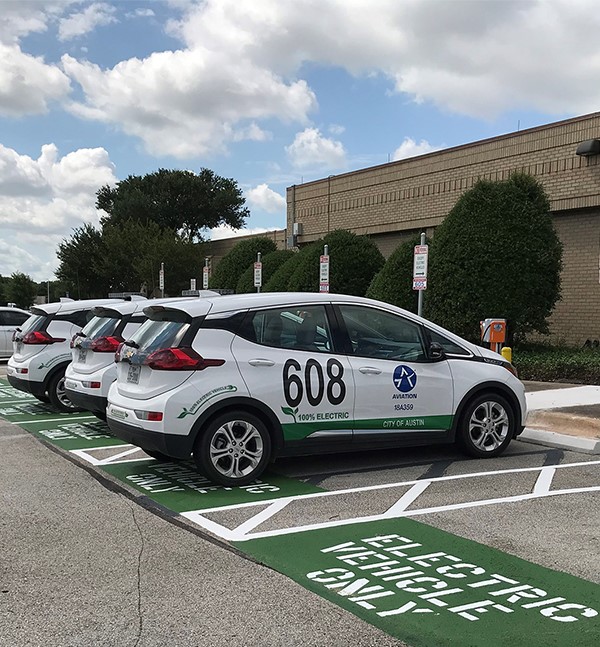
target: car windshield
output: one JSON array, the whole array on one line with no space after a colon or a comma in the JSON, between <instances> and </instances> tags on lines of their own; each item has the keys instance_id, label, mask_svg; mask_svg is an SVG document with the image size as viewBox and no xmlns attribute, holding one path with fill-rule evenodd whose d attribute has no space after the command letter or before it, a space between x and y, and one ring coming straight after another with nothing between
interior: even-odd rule
<instances>
[{"instance_id":1,"label":"car windshield","mask_svg":"<svg viewBox=\"0 0 600 647\"><path fill-rule=\"evenodd\" d=\"M110 317L103 317L95 316L85 326L82 331L82 335L90 340L99 339L97 338L109 336L113 334L121 319Z\"/></svg>"},{"instance_id":2,"label":"car windshield","mask_svg":"<svg viewBox=\"0 0 600 647\"><path fill-rule=\"evenodd\" d=\"M159 349L165 348L176 347L180 342L185 333L189 327L189 323L173 321L160 321L146 320L140 327L130 338L131 345L137 348L140 352L149 353Z\"/></svg>"}]
</instances>

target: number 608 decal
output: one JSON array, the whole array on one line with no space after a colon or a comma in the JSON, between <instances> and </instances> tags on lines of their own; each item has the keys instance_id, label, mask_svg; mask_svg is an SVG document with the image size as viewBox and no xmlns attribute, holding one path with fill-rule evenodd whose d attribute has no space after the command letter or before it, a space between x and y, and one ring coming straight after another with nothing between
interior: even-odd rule
<instances>
[{"instance_id":1,"label":"number 608 decal","mask_svg":"<svg viewBox=\"0 0 600 647\"><path fill-rule=\"evenodd\" d=\"M344 367L337 359L328 359L326 366L327 385L325 381L323 368L319 362L314 359L307 360L303 373L300 363L293 359L288 359L285 363L283 370L283 387L285 400L290 407L298 407L306 392L306 398L311 406L318 406L326 395L328 402L332 405L338 405L344 400L346 393L346 386L343 380ZM314 375L318 384L313 384L312 379Z\"/></svg>"}]
</instances>

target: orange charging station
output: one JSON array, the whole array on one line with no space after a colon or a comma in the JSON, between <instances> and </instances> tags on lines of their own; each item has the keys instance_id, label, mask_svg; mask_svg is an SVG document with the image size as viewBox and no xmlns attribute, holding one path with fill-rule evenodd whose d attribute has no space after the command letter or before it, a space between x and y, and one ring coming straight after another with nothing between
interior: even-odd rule
<instances>
[{"instance_id":1,"label":"orange charging station","mask_svg":"<svg viewBox=\"0 0 600 647\"><path fill-rule=\"evenodd\" d=\"M490 344L490 348L496 352L500 353L503 345L506 340L506 319L492 318L488 318L480 322L481 334L482 341Z\"/></svg>"}]
</instances>

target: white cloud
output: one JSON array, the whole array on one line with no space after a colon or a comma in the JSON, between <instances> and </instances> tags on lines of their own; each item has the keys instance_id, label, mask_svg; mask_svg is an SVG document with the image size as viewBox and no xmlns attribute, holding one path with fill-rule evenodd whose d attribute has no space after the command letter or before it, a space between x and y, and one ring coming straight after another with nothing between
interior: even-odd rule
<instances>
[{"instance_id":1,"label":"white cloud","mask_svg":"<svg viewBox=\"0 0 600 647\"><path fill-rule=\"evenodd\" d=\"M118 124L126 133L141 138L149 152L156 155L172 155L179 158L190 158L224 150L229 142L235 140L264 138L265 134L256 126L245 127L244 122L274 117L286 121L305 121L307 114L315 105L315 96L303 80L286 83L266 69L258 68L245 58L231 58L225 53L200 49L155 53L143 60L129 59L106 71L90 63L82 63L67 55L62 58L64 71L81 86L85 95L85 102L73 103L69 109L80 117Z\"/></svg>"},{"instance_id":2,"label":"white cloud","mask_svg":"<svg viewBox=\"0 0 600 647\"><path fill-rule=\"evenodd\" d=\"M345 128L344 126L337 124L330 124L328 128L329 133L333 135L338 136L344 133L346 129Z\"/></svg>"},{"instance_id":3,"label":"white cloud","mask_svg":"<svg viewBox=\"0 0 600 647\"><path fill-rule=\"evenodd\" d=\"M43 59L23 53L17 45L5 45L0 42L0 115L13 116L21 116L25 114L41 114L47 111L49 102L58 100L66 96L70 89L70 82L63 72L55 66L45 64Z\"/></svg>"},{"instance_id":4,"label":"white cloud","mask_svg":"<svg viewBox=\"0 0 600 647\"><path fill-rule=\"evenodd\" d=\"M225 225L223 225L211 230L210 240L214 240L251 235L261 234L283 228L284 227L260 228L242 228L237 230Z\"/></svg>"},{"instance_id":5,"label":"white cloud","mask_svg":"<svg viewBox=\"0 0 600 647\"><path fill-rule=\"evenodd\" d=\"M346 163L346 153L341 142L330 139L323 136L317 128L306 128L305 130L296 134L294 141L291 145L286 147L286 152L293 166L299 169L307 168L324 167L332 169L337 169L345 167Z\"/></svg>"},{"instance_id":6,"label":"white cloud","mask_svg":"<svg viewBox=\"0 0 600 647\"><path fill-rule=\"evenodd\" d=\"M22 37L32 33L40 33L47 30L48 24L52 22L78 0L61 0L40 2L39 0L14 0L1 2L0 23L0 42L7 43L17 43Z\"/></svg>"},{"instance_id":7,"label":"white cloud","mask_svg":"<svg viewBox=\"0 0 600 647\"><path fill-rule=\"evenodd\" d=\"M249 206L269 213L281 213L285 214L286 206L286 198L280 194L274 191L264 183L246 191L245 196Z\"/></svg>"},{"instance_id":8,"label":"white cloud","mask_svg":"<svg viewBox=\"0 0 600 647\"><path fill-rule=\"evenodd\" d=\"M50 277L57 265L55 253L58 242L72 233L72 229L85 223L98 224L99 218L95 207L96 191L105 184L113 184L117 181L107 152L103 148L77 150L60 157L54 143L42 147L41 153L37 160L0 145L0 227L3 245L8 245L11 251L9 255L0 253L0 275L9 274L17 269L29 274L36 280L44 280Z\"/></svg>"},{"instance_id":9,"label":"white cloud","mask_svg":"<svg viewBox=\"0 0 600 647\"><path fill-rule=\"evenodd\" d=\"M94 3L85 7L83 11L74 13L59 21L59 40L64 41L82 36L92 31L99 26L104 26L118 21L114 15L116 8L106 3Z\"/></svg>"},{"instance_id":10,"label":"white cloud","mask_svg":"<svg viewBox=\"0 0 600 647\"><path fill-rule=\"evenodd\" d=\"M430 145L426 140L422 140L417 144L412 138L406 137L400 146L395 151L393 154L393 159L394 161L421 155L438 150L441 148Z\"/></svg>"}]
</instances>

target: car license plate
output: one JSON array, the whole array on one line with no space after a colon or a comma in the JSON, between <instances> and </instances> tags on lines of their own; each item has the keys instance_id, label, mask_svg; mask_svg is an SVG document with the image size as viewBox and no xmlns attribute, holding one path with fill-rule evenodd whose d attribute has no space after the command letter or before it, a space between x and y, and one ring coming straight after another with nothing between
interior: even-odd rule
<instances>
[{"instance_id":1,"label":"car license plate","mask_svg":"<svg viewBox=\"0 0 600 647\"><path fill-rule=\"evenodd\" d=\"M83 349L80 349L78 353L78 360L80 363L84 363L86 362L87 350Z\"/></svg>"},{"instance_id":2,"label":"car license plate","mask_svg":"<svg viewBox=\"0 0 600 647\"><path fill-rule=\"evenodd\" d=\"M141 367L136 365L131 365L128 367L127 382L137 384L139 380L140 371Z\"/></svg>"}]
</instances>

